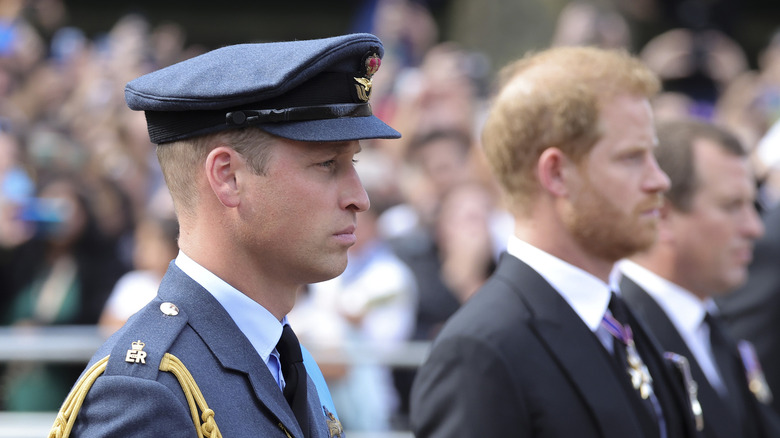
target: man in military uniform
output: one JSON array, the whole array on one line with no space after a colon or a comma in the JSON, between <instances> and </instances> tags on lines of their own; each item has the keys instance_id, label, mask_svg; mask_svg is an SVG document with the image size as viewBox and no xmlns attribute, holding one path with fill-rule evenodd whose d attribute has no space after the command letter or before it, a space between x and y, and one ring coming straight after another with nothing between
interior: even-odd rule
<instances>
[{"instance_id":1,"label":"man in military uniform","mask_svg":"<svg viewBox=\"0 0 780 438\"><path fill-rule=\"evenodd\" d=\"M176 437L211 436L317 437L338 436L342 430L320 371L305 349L301 349L285 318L303 285L337 277L347 265L347 249L355 243L356 214L369 208L369 200L352 163L364 138L400 138L400 134L372 115L369 99L372 75L379 67L383 53L382 43L370 34L356 34L317 40L239 45L224 47L146 75L126 84L126 100L131 109L145 111L151 140L158 145L158 157L180 221L179 252L162 281L157 298L138 313L97 352L54 426L53 435L69 432L78 437L131 435ZM88 390L80 410L76 408L79 390Z\"/></svg>"}]
</instances>

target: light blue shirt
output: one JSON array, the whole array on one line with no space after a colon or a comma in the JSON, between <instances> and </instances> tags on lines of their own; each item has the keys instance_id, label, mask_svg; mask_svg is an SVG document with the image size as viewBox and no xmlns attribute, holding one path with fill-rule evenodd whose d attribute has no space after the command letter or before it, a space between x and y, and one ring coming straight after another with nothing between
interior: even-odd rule
<instances>
[{"instance_id":1,"label":"light blue shirt","mask_svg":"<svg viewBox=\"0 0 780 438\"><path fill-rule=\"evenodd\" d=\"M182 271L207 290L223 307L234 321L240 330L247 338L260 356L279 385L280 389L284 388L284 382L278 353L275 347L281 337L283 324L287 323L286 316L281 322L269 311L258 303L239 291L180 251L174 261Z\"/></svg>"}]
</instances>

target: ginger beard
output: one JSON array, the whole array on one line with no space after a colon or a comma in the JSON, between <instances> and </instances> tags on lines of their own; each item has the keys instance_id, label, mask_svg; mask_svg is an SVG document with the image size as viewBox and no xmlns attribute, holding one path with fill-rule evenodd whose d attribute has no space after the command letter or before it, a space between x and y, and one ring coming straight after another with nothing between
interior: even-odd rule
<instances>
[{"instance_id":1,"label":"ginger beard","mask_svg":"<svg viewBox=\"0 0 780 438\"><path fill-rule=\"evenodd\" d=\"M581 186L572 195L563 216L564 223L574 239L588 252L601 259L614 262L647 249L656 241L658 229L657 208L661 206L662 198L661 193L648 195L647 199L633 208L627 208L620 205L593 184L585 174Z\"/></svg>"}]
</instances>

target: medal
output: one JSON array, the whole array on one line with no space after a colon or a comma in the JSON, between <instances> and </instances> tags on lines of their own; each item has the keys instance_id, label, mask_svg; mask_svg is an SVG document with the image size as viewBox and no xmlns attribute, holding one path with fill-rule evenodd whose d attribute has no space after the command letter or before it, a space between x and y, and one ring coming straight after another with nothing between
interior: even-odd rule
<instances>
[{"instance_id":1,"label":"medal","mask_svg":"<svg viewBox=\"0 0 780 438\"><path fill-rule=\"evenodd\" d=\"M738 348L745 370L749 389L761 403L768 404L772 402L773 398L772 393L767 383L755 350L753 346L749 341L742 340L738 342Z\"/></svg>"},{"instance_id":2,"label":"medal","mask_svg":"<svg viewBox=\"0 0 780 438\"><path fill-rule=\"evenodd\" d=\"M672 363L680 373L687 391L689 399L691 411L694 417L696 428L698 431L702 431L704 427L704 421L702 408L698 398L698 385L691 375L689 362L686 357L672 352L665 352L663 357Z\"/></svg>"},{"instance_id":3,"label":"medal","mask_svg":"<svg viewBox=\"0 0 780 438\"><path fill-rule=\"evenodd\" d=\"M653 381L648 369L642 360L637 350L633 339L633 335L629 326L624 326L609 313L603 316L602 326L611 334L625 346L626 358L628 365L627 372L631 380L632 386L638 391L643 399L648 399L653 393L652 383Z\"/></svg>"},{"instance_id":4,"label":"medal","mask_svg":"<svg viewBox=\"0 0 780 438\"><path fill-rule=\"evenodd\" d=\"M639 391L642 398L647 399L653 393L652 384L652 378L647 367L642 360L636 349L633 339L629 339L626 346L627 361L629 365L628 373L631 378L633 388Z\"/></svg>"}]
</instances>

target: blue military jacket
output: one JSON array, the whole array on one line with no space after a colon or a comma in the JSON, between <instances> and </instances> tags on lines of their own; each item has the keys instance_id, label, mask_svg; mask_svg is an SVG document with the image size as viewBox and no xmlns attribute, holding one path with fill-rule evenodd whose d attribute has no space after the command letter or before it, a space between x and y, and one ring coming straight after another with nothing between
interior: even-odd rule
<instances>
[{"instance_id":1,"label":"blue military jacket","mask_svg":"<svg viewBox=\"0 0 780 438\"><path fill-rule=\"evenodd\" d=\"M105 372L94 382L87 395L71 435L75 437L140 436L190 437L197 436L187 400L179 382L173 374L158 370L163 354L169 353L179 358L192 375L214 417L220 431L224 437L303 437L302 432L276 381L261 358L224 309L212 295L171 263L155 299L135 315L99 349L90 362L90 366L110 354ZM308 398L311 438L341 436L340 428L330 396L321 373L309 354L303 350L308 374Z\"/></svg>"}]
</instances>

